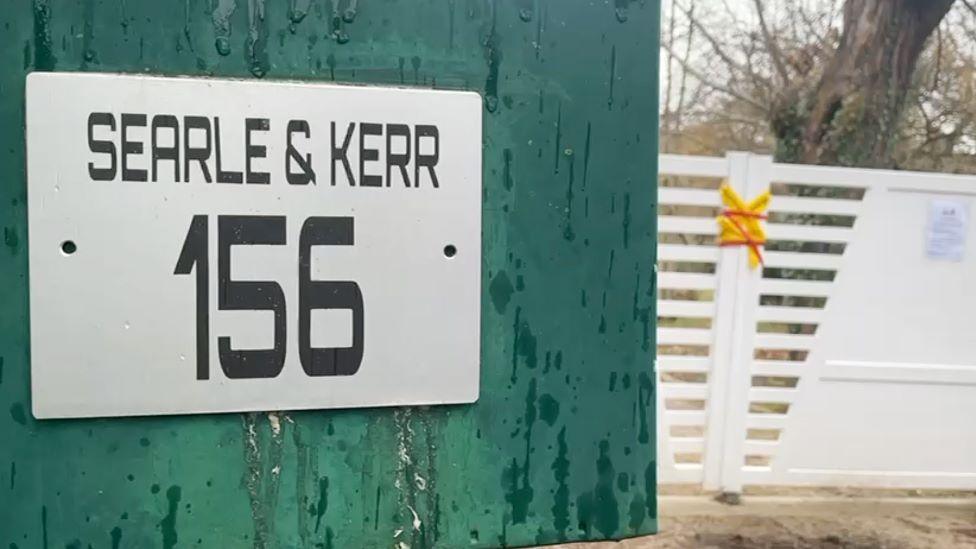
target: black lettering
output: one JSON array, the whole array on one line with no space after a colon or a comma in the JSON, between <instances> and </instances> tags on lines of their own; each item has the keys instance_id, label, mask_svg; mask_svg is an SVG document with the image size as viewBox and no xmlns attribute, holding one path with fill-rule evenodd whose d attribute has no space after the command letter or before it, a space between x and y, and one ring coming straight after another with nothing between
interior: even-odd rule
<instances>
[{"instance_id":1,"label":"black lettering","mask_svg":"<svg viewBox=\"0 0 976 549\"><path fill-rule=\"evenodd\" d=\"M174 275L187 275L196 269L196 345L197 379L202 380L209 379L209 351L210 347L209 294L209 234L208 219L206 215L194 215L191 222L176 266L174 270Z\"/></svg>"},{"instance_id":2,"label":"black lettering","mask_svg":"<svg viewBox=\"0 0 976 549\"><path fill-rule=\"evenodd\" d=\"M308 122L304 120L290 120L287 126L286 178L289 184L296 185L307 185L310 181L315 184L315 173L311 166L312 158L310 153L302 156L294 146L292 140L293 134L300 134L307 138L310 138L310 128ZM293 172L292 165L293 161L297 163L301 171L298 173Z\"/></svg>"},{"instance_id":3,"label":"black lettering","mask_svg":"<svg viewBox=\"0 0 976 549\"><path fill-rule=\"evenodd\" d=\"M387 153L386 172L386 185L388 188L391 184L391 174L393 166L398 166L402 179L407 188L411 186L407 168L411 154L411 136L409 126L401 124L386 124L386 149ZM406 150L402 153L393 153L392 143L394 136L404 137L403 142Z\"/></svg>"},{"instance_id":4,"label":"black lettering","mask_svg":"<svg viewBox=\"0 0 976 549\"><path fill-rule=\"evenodd\" d=\"M284 216L218 216L218 310L233 311L252 310L273 311L274 341L272 349L234 349L231 345L231 337L218 336L218 354L221 367L227 377L232 379L276 377L283 369L286 353L286 305L283 290L276 281L235 281L231 275L231 248L236 245L286 245L286 224Z\"/></svg>"},{"instance_id":5,"label":"black lettering","mask_svg":"<svg viewBox=\"0 0 976 549\"><path fill-rule=\"evenodd\" d=\"M143 143L138 141L128 141L128 129L131 127L146 127L147 117L145 114L139 114L123 113L121 116L121 151L122 181L147 181L147 169L128 168L128 156L131 154L142 154L144 149Z\"/></svg>"},{"instance_id":6,"label":"black lettering","mask_svg":"<svg viewBox=\"0 0 976 549\"><path fill-rule=\"evenodd\" d=\"M266 157L266 147L262 145L252 145L252 132L259 131L268 131L270 127L269 119L264 118L247 118L245 121L245 160L246 180L248 184L270 184L270 174L266 172L261 172L253 171L251 165L252 159Z\"/></svg>"},{"instance_id":7,"label":"black lettering","mask_svg":"<svg viewBox=\"0 0 976 549\"><path fill-rule=\"evenodd\" d=\"M240 184L244 181L241 171L223 171L221 159L221 147L220 128L219 117L214 117L214 131L215 137L214 141L216 161L217 183L227 183Z\"/></svg>"},{"instance_id":8,"label":"black lettering","mask_svg":"<svg viewBox=\"0 0 976 549\"><path fill-rule=\"evenodd\" d=\"M436 126L428 125L416 125L414 148L415 148L414 187L420 187L420 173L421 167L427 167L432 184L434 188L439 188L439 183L434 169L439 159L439 132ZM428 137L433 139L433 144L434 150L432 154L428 155L421 154L421 149L420 145L422 137Z\"/></svg>"},{"instance_id":9,"label":"black lettering","mask_svg":"<svg viewBox=\"0 0 976 549\"><path fill-rule=\"evenodd\" d=\"M210 158L212 138L211 137L211 126L208 118L200 116L186 116L183 121L184 127L184 163L183 168L184 182L189 182L190 178L190 162L193 160L197 161L204 178L207 183L212 183L211 175L206 161ZM190 130L204 130L206 145L200 148L192 147L190 143Z\"/></svg>"},{"instance_id":10,"label":"black lettering","mask_svg":"<svg viewBox=\"0 0 976 549\"><path fill-rule=\"evenodd\" d=\"M367 149L365 145L366 136L378 136L382 135L382 125L373 123L360 123L360 149L359 160L360 186L378 187L382 186L382 176L365 174L365 165L367 161L376 161L379 157L378 149Z\"/></svg>"},{"instance_id":11,"label":"black lettering","mask_svg":"<svg viewBox=\"0 0 976 549\"><path fill-rule=\"evenodd\" d=\"M299 239L299 357L303 368L309 376L344 376L356 374L362 361L364 346L364 305L362 292L356 281L334 281L312 280L311 275L311 251L314 246L352 246L354 242L354 219L350 217L310 217L304 222ZM314 348L311 344L311 314L313 309L349 309L352 313L352 346L340 348Z\"/></svg>"},{"instance_id":12,"label":"black lettering","mask_svg":"<svg viewBox=\"0 0 976 549\"><path fill-rule=\"evenodd\" d=\"M114 142L94 139L94 126L99 125L104 126L108 126L113 133L116 129L116 122L115 117L111 113L99 112L94 112L89 115L88 120L87 131L89 148L92 153L103 153L109 155L109 168L96 168L93 161L88 163L88 171L92 180L97 181L109 181L115 179L117 168L117 157L116 148Z\"/></svg>"},{"instance_id":13,"label":"black lettering","mask_svg":"<svg viewBox=\"0 0 976 549\"><path fill-rule=\"evenodd\" d=\"M173 163L174 175L174 182L178 182L180 178L179 173L179 126L177 118L172 115L156 115L152 117L151 130L152 181L158 181L158 164L160 160L171 160ZM158 130L161 128L167 128L172 130L173 140L173 145L170 147L161 146L158 142Z\"/></svg>"},{"instance_id":14,"label":"black lettering","mask_svg":"<svg viewBox=\"0 0 976 549\"><path fill-rule=\"evenodd\" d=\"M331 125L331 185L335 186L336 182L335 173L335 165L337 161L341 161L347 177L350 186L355 186L355 181L348 158L348 150L355 127L355 123L350 123L341 148L336 147L335 121Z\"/></svg>"}]
</instances>

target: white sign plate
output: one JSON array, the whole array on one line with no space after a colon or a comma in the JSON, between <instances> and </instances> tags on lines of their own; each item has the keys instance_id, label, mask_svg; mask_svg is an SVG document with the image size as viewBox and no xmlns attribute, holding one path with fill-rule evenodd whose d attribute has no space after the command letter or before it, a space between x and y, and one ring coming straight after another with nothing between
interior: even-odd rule
<instances>
[{"instance_id":1,"label":"white sign plate","mask_svg":"<svg viewBox=\"0 0 976 549\"><path fill-rule=\"evenodd\" d=\"M964 258L966 239L966 235L968 231L968 204L957 200L939 199L932 199L929 205L929 216L926 231L926 252L928 257L935 260L960 261Z\"/></svg>"},{"instance_id":2,"label":"white sign plate","mask_svg":"<svg viewBox=\"0 0 976 549\"><path fill-rule=\"evenodd\" d=\"M482 103L477 93L410 89L97 74L35 73L26 77L32 399L37 418L145 415L457 403L477 401L479 387Z\"/></svg>"}]
</instances>

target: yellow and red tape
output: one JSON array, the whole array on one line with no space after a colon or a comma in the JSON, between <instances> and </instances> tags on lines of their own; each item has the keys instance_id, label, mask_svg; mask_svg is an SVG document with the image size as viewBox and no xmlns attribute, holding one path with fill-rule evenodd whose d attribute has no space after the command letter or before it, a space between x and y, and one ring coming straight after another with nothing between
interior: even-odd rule
<instances>
[{"instance_id":1,"label":"yellow and red tape","mask_svg":"<svg viewBox=\"0 0 976 549\"><path fill-rule=\"evenodd\" d=\"M766 234L761 222L767 219L766 213L771 197L770 190L766 191L747 203L732 187L723 183L720 189L723 207L723 212L717 219L720 228L719 233L720 246L748 246L750 268L754 268L763 263L762 248L766 242Z\"/></svg>"}]
</instances>

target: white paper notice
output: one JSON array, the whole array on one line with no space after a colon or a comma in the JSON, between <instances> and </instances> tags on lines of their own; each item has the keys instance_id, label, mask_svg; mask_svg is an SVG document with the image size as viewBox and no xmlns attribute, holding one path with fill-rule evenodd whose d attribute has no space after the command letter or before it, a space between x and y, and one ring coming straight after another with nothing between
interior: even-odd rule
<instances>
[{"instance_id":1,"label":"white paper notice","mask_svg":"<svg viewBox=\"0 0 976 549\"><path fill-rule=\"evenodd\" d=\"M937 260L962 261L964 254L966 237L968 226L968 204L964 202L942 199L935 199L930 202L928 225L927 226L926 250L928 258Z\"/></svg>"}]
</instances>

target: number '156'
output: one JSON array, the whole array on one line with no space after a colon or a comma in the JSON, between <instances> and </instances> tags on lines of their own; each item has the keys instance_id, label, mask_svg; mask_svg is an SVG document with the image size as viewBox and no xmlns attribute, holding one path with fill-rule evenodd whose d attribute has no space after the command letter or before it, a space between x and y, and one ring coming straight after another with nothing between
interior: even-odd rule
<instances>
[{"instance_id":1,"label":"number '156'","mask_svg":"<svg viewBox=\"0 0 976 549\"><path fill-rule=\"evenodd\" d=\"M363 354L363 298L358 283L351 281L323 281L311 279L311 250L313 246L352 246L354 242L354 223L352 217L310 217L304 222L299 237L298 271L299 285L299 356L302 367L308 376L334 376L353 375L359 368ZM257 310L274 311L274 348L239 350L233 348L230 337L222 336L217 339L220 366L226 376L232 379L276 377L284 367L286 343L286 300L281 286L275 281L234 281L231 274L231 250L234 245L286 245L286 222L284 216L217 216L218 266L218 309L226 311ZM192 219L174 271L175 275L189 275L195 268L196 280L196 345L197 379L209 379L210 312L209 307L209 220L207 215L195 215ZM340 348L316 348L311 345L311 312L315 309L352 310L352 346Z\"/></svg>"}]
</instances>

